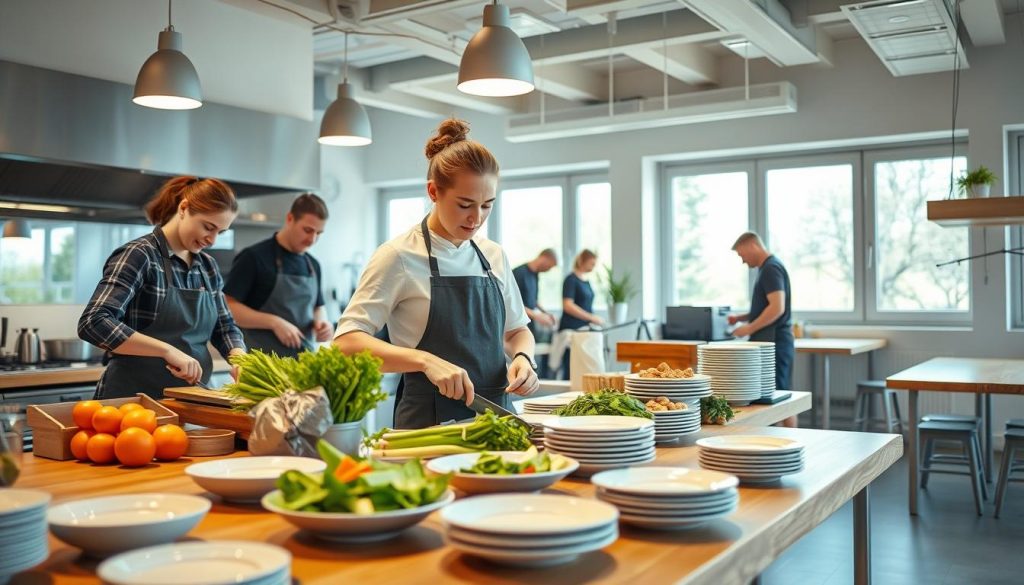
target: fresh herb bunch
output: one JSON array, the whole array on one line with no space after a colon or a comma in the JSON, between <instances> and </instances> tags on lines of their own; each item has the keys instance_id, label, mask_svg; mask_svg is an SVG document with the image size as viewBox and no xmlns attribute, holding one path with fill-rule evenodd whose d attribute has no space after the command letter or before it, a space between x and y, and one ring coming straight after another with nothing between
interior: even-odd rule
<instances>
[{"instance_id":1,"label":"fresh herb bunch","mask_svg":"<svg viewBox=\"0 0 1024 585\"><path fill-rule=\"evenodd\" d=\"M735 416L735 413L725 398L718 396L709 396L701 399L700 403L702 420L703 424L722 425Z\"/></svg>"},{"instance_id":2,"label":"fresh herb bunch","mask_svg":"<svg viewBox=\"0 0 1024 585\"><path fill-rule=\"evenodd\" d=\"M489 410L469 423L434 426L422 429L397 431L385 429L369 438L368 442L373 449L373 455L384 457L434 457L487 450L498 451L523 451L531 446L528 431L511 416L499 417Z\"/></svg>"},{"instance_id":3,"label":"fresh herb bunch","mask_svg":"<svg viewBox=\"0 0 1024 585\"><path fill-rule=\"evenodd\" d=\"M246 403L242 404L239 408L246 410L266 398L277 397L290 390L296 389L291 380L289 358L283 358L273 353L267 354L259 350L254 350L248 353L232 356L229 360L231 364L239 367L239 377L237 381L226 385L224 389L225 393L236 398L245 399Z\"/></svg>"},{"instance_id":4,"label":"fresh herb bunch","mask_svg":"<svg viewBox=\"0 0 1024 585\"><path fill-rule=\"evenodd\" d=\"M563 406L556 409L551 413L562 416L584 416L601 415L628 416L653 419L654 415L647 410L643 403L636 399L615 389L603 389L597 392L583 395Z\"/></svg>"}]
</instances>

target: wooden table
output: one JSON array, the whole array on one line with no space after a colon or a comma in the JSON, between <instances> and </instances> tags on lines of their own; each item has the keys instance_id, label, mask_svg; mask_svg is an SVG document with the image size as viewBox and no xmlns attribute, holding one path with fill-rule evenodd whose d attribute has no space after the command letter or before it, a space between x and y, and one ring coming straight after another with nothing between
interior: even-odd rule
<instances>
[{"instance_id":1,"label":"wooden table","mask_svg":"<svg viewBox=\"0 0 1024 585\"><path fill-rule=\"evenodd\" d=\"M448 583L527 583L531 585L578 583L676 583L699 584L747 583L770 565L785 549L831 515L847 501L854 497L856 584L870 584L870 539L868 485L902 456L900 436L801 429L732 426L709 429L705 434L768 434L801 440L806 446L806 470L769 486L741 486L738 511L702 528L678 532L653 532L622 526L620 539L601 551L588 554L573 563L543 571L502 567L460 554L444 544L438 512L397 538L380 544L342 545L323 542L302 533L279 517L253 506L229 505L206 493L215 503L203 521L190 534L191 538L255 540L283 546L293 554L292 575L304 585L347 583L402 584L413 582ZM87 497L138 492L205 493L184 475L185 460L135 469L36 459L26 454L23 476L17 487L43 489L53 494L55 503ZM43 582L54 585L98 583L95 561L81 558L78 550L50 537L51 555L45 563L13 578L12 584L27 585ZM690 444L657 449L658 465L697 467L697 448ZM548 492L594 498L594 487L585 479L569 478Z\"/></svg>"},{"instance_id":2,"label":"wooden table","mask_svg":"<svg viewBox=\"0 0 1024 585\"><path fill-rule=\"evenodd\" d=\"M911 515L917 515L919 482L918 391L932 391L972 393L976 395L976 413L983 419L984 437L984 455L987 481L991 481L992 471L992 435L991 394L1024 394L1024 359L988 359L939 357L931 359L887 378L886 383L888 388L908 391L909 412L908 416L909 430L908 452L909 462L909 511Z\"/></svg>"},{"instance_id":3,"label":"wooden table","mask_svg":"<svg viewBox=\"0 0 1024 585\"><path fill-rule=\"evenodd\" d=\"M61 368L42 368L31 370L23 370L0 373L0 390L18 390L24 388L47 386L56 386L72 384L92 384L98 382L106 368L98 364L84 364L79 366L72 366ZM218 356L213 361L213 373L230 371L230 364ZM7 394L11 396L16 396L12 393Z\"/></svg>"},{"instance_id":4,"label":"wooden table","mask_svg":"<svg viewBox=\"0 0 1024 585\"><path fill-rule=\"evenodd\" d=\"M816 365L817 357L821 355L823 372L822 391L820 399L820 426L824 429L830 429L830 358L834 355L852 356L868 352L868 377L873 376L873 364L871 352L883 348L887 345L887 339L854 339L832 338L797 338L795 342L795 348L798 353L806 353L811 354L812 362L812 370L816 373ZM812 409L812 417L817 418L815 411L819 409Z\"/></svg>"}]
</instances>

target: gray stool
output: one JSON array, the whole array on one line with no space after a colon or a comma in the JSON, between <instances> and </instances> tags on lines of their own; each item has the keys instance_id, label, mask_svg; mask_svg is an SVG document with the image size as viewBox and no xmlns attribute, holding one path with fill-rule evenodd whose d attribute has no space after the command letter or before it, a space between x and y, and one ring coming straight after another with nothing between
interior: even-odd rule
<instances>
[{"instance_id":1,"label":"gray stool","mask_svg":"<svg viewBox=\"0 0 1024 585\"><path fill-rule=\"evenodd\" d=\"M894 428L898 428L901 435L903 431L902 422L896 392L885 387L885 382L881 380L867 380L858 382L854 410L855 414L854 427L861 431L866 431L875 420L872 415L874 400L876 396L880 399L884 418L881 422L885 425L887 432L892 433Z\"/></svg>"},{"instance_id":2,"label":"gray stool","mask_svg":"<svg viewBox=\"0 0 1024 585\"><path fill-rule=\"evenodd\" d=\"M999 517L1008 482L1024 482L1024 478L1011 478L1012 473L1024 471L1024 462L1015 462L1016 451L1019 449L1024 450L1024 428L1014 428L1008 427L1005 432L1005 439L1003 455L995 495L995 519Z\"/></svg>"},{"instance_id":3,"label":"gray stool","mask_svg":"<svg viewBox=\"0 0 1024 585\"><path fill-rule=\"evenodd\" d=\"M921 476L921 488L926 489L930 473L940 473L954 475L964 475L971 478L976 511L979 516L983 514L983 499L987 499L987 491L984 480L981 452L977 426L971 423L923 421L918 425L920 442L924 447L922 451ZM934 448L937 441L959 443L963 455L934 454ZM933 465L946 465L967 466L968 471L959 471L933 468Z\"/></svg>"},{"instance_id":4,"label":"gray stool","mask_svg":"<svg viewBox=\"0 0 1024 585\"><path fill-rule=\"evenodd\" d=\"M1021 419L1011 419L1007 421L1006 426L1007 429L1014 428L1020 429L1024 429L1024 419Z\"/></svg>"},{"instance_id":5,"label":"gray stool","mask_svg":"<svg viewBox=\"0 0 1024 585\"><path fill-rule=\"evenodd\" d=\"M928 414L921 418L922 422L942 422L965 423L973 424L977 428L980 430L981 420L979 417L971 415L945 414Z\"/></svg>"}]
</instances>

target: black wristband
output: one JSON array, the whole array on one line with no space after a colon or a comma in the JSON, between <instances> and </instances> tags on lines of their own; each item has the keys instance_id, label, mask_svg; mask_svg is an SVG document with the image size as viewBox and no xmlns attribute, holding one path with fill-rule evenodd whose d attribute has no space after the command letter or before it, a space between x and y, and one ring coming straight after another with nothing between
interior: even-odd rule
<instances>
[{"instance_id":1,"label":"black wristband","mask_svg":"<svg viewBox=\"0 0 1024 585\"><path fill-rule=\"evenodd\" d=\"M533 359L529 355L524 352L517 352L512 358L512 360L519 356L523 356L536 372L537 366Z\"/></svg>"}]
</instances>

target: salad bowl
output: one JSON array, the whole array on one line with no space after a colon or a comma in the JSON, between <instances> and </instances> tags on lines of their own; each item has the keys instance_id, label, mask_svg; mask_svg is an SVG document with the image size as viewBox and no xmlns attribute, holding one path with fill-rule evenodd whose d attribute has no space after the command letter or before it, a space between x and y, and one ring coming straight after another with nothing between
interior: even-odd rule
<instances>
[{"instance_id":1,"label":"salad bowl","mask_svg":"<svg viewBox=\"0 0 1024 585\"><path fill-rule=\"evenodd\" d=\"M427 470L437 474L451 474L450 485L467 494L499 493L504 492L534 492L547 488L575 471L580 466L577 461L568 457L558 456L561 465L552 465L548 471L535 471L518 472L515 468L545 455L538 456L535 448L528 451L499 451L487 453L501 458L504 473L497 473L495 468L473 472L465 471L473 468L484 453L470 453L446 456L432 460L426 463Z\"/></svg>"}]
</instances>

